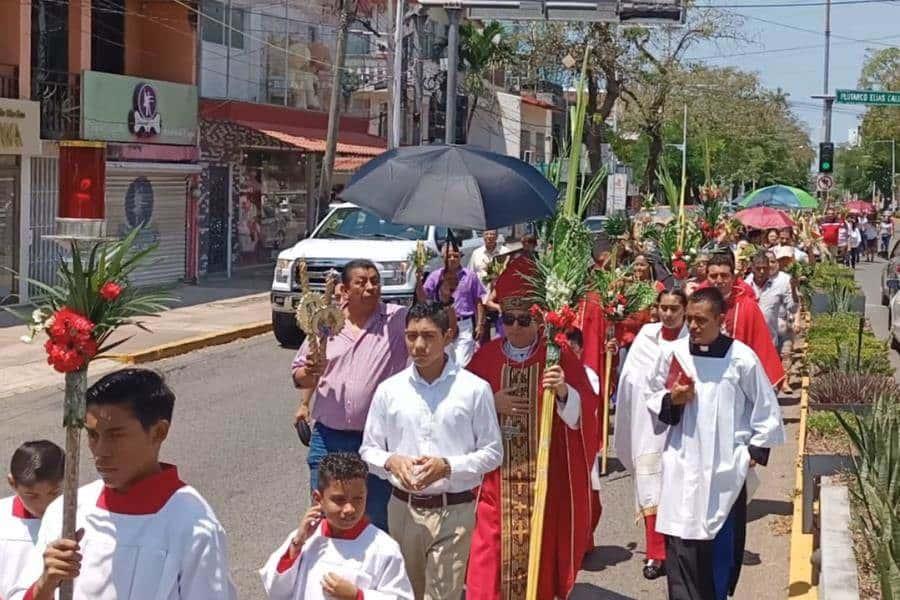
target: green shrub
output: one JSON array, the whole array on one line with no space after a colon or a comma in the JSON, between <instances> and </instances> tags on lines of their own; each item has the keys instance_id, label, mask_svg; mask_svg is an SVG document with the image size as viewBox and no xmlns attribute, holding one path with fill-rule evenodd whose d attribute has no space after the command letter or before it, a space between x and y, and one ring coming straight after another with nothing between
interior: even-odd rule
<instances>
[{"instance_id":1,"label":"green shrub","mask_svg":"<svg viewBox=\"0 0 900 600\"><path fill-rule=\"evenodd\" d=\"M862 506L861 517L866 533L865 538L875 560L882 596L886 600L900 600L900 408L894 395L883 395L876 398L871 413L862 417L853 413L848 415L835 412L835 416L849 437L858 454L856 458L857 474L856 485L851 489Z\"/></svg>"},{"instance_id":2,"label":"green shrub","mask_svg":"<svg viewBox=\"0 0 900 600\"><path fill-rule=\"evenodd\" d=\"M830 313L814 317L807 335L808 352L807 357L811 365L819 372L856 372L876 374L892 375L894 371L890 363L887 342L878 339L866 328L863 332L860 364L857 370L856 358L858 347L859 316L853 313Z\"/></svg>"}]
</instances>

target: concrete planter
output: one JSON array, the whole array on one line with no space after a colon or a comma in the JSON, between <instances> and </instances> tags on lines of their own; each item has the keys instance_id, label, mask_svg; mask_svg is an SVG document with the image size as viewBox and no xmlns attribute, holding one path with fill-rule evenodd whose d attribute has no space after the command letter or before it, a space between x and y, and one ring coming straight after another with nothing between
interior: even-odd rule
<instances>
[{"instance_id":1,"label":"concrete planter","mask_svg":"<svg viewBox=\"0 0 900 600\"><path fill-rule=\"evenodd\" d=\"M820 572L818 586L818 597L822 600L859 600L858 571L850 528L850 501L848 487L835 482L829 477L823 477L820 496L821 525L819 537L820 547Z\"/></svg>"}]
</instances>

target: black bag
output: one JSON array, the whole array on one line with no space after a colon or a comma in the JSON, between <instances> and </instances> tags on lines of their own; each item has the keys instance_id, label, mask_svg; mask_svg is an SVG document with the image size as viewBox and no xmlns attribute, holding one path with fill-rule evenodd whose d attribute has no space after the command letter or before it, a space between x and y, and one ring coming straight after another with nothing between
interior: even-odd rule
<instances>
[{"instance_id":1,"label":"black bag","mask_svg":"<svg viewBox=\"0 0 900 600\"><path fill-rule=\"evenodd\" d=\"M301 442L304 446L309 447L311 439L311 429L307 422L303 420L300 420L295 423L295 427L298 436Z\"/></svg>"}]
</instances>

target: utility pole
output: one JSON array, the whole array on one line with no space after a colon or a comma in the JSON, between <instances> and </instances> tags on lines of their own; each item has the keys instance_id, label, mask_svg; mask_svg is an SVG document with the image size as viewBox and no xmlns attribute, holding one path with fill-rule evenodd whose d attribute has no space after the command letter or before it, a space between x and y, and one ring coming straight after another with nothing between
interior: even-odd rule
<instances>
[{"instance_id":1,"label":"utility pole","mask_svg":"<svg viewBox=\"0 0 900 600\"><path fill-rule=\"evenodd\" d=\"M832 112L832 106L835 99L830 96L829 87L830 65L831 20L831 0L827 0L826 7L825 34L824 73L823 95L824 109L823 117L824 123L824 142L831 142Z\"/></svg>"},{"instance_id":2,"label":"utility pole","mask_svg":"<svg viewBox=\"0 0 900 600\"><path fill-rule=\"evenodd\" d=\"M413 117L413 136L412 143L420 146L423 142L423 126L422 121L424 94L423 83L424 73L422 45L423 47L423 29L428 15L420 10L415 15L414 19L415 35L414 91L414 101L415 105Z\"/></svg>"},{"instance_id":3,"label":"utility pole","mask_svg":"<svg viewBox=\"0 0 900 600\"><path fill-rule=\"evenodd\" d=\"M402 86L403 80L402 74L403 70L403 55L402 48L404 12L404 0L397 0L396 5L394 41L392 93L393 116L388 144L389 149L400 147L401 129L401 105L402 95L404 91Z\"/></svg>"},{"instance_id":4,"label":"utility pole","mask_svg":"<svg viewBox=\"0 0 900 600\"><path fill-rule=\"evenodd\" d=\"M448 145L456 142L456 113L457 95L456 91L459 42L459 26L461 9L448 7L447 12L449 20L447 56L447 73L445 141Z\"/></svg>"},{"instance_id":5,"label":"utility pole","mask_svg":"<svg viewBox=\"0 0 900 600\"><path fill-rule=\"evenodd\" d=\"M317 200L312 207L314 213L306 217L311 231L318 219L319 208L328 204L330 200L331 186L339 127L340 111L340 99L342 91L342 77L345 61L347 33L355 12L355 0L342 0L340 4L340 11L339 26L337 31L335 56L333 67L332 89L329 104L329 115L326 144L320 178Z\"/></svg>"}]
</instances>

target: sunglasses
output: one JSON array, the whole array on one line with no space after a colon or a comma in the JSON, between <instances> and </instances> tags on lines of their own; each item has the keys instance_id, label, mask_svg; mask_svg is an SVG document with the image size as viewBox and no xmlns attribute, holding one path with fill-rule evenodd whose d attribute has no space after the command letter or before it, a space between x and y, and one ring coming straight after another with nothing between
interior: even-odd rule
<instances>
[{"instance_id":1,"label":"sunglasses","mask_svg":"<svg viewBox=\"0 0 900 600\"><path fill-rule=\"evenodd\" d=\"M533 321L533 317L529 314L520 315L518 316L506 314L501 316L501 320L503 324L507 326L511 326L516 323L522 327L527 327L531 325Z\"/></svg>"}]
</instances>

